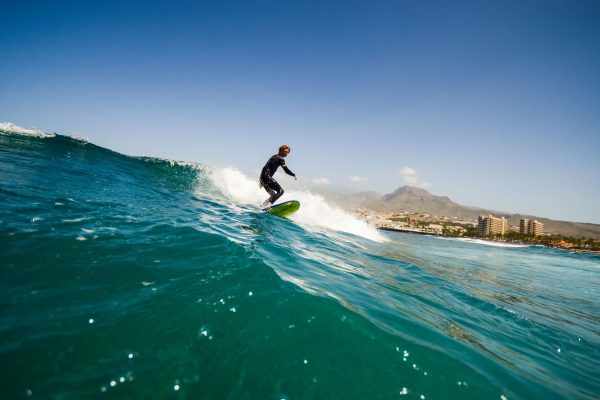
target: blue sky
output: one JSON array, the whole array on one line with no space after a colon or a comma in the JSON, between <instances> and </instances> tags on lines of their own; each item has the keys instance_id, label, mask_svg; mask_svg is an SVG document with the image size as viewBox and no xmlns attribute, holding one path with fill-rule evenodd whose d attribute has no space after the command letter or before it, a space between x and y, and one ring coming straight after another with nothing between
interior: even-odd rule
<instances>
[{"instance_id":1,"label":"blue sky","mask_svg":"<svg viewBox=\"0 0 600 400\"><path fill-rule=\"evenodd\" d=\"M158 2L84 1L37 2L1 1L0 50L0 119L26 127L85 137L95 143L127 154L159 156L220 166L233 166L249 173L260 168L282 142L293 147L287 163L306 185L314 181L387 193L408 182L463 204L561 219L600 223L600 2L596 1L215 1L205 2L171 1Z\"/></svg>"}]
</instances>

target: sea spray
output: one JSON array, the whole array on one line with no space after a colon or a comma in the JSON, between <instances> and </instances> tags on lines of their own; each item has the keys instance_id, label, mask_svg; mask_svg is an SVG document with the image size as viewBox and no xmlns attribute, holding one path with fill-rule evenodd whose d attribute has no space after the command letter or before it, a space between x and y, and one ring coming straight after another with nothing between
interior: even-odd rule
<instances>
[{"instance_id":1,"label":"sea spray","mask_svg":"<svg viewBox=\"0 0 600 400\"><path fill-rule=\"evenodd\" d=\"M340 208L331 205L321 196L308 191L290 190L285 192L279 202L298 200L301 204L300 210L291 217L294 221L308 228L326 229L334 232L337 231L344 232L381 242L387 239L374 228L356 218ZM214 184L228 197L236 202L258 206L268 197L267 192L258 186L258 179L251 179L235 168L214 169L211 174Z\"/></svg>"},{"instance_id":2,"label":"sea spray","mask_svg":"<svg viewBox=\"0 0 600 400\"><path fill-rule=\"evenodd\" d=\"M0 132L2 132L13 135L18 134L30 136L44 138L49 137L53 137L56 135L53 133L47 133L40 131L36 129L28 129L9 122L0 122Z\"/></svg>"}]
</instances>

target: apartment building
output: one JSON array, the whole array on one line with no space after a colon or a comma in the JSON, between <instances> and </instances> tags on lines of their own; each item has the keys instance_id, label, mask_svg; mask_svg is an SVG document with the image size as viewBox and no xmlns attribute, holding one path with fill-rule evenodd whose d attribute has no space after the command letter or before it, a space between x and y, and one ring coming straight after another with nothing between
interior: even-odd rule
<instances>
[{"instance_id":1,"label":"apartment building","mask_svg":"<svg viewBox=\"0 0 600 400\"><path fill-rule=\"evenodd\" d=\"M539 236L543 234L543 223L536 220L522 218L520 221L520 233L523 234L535 236Z\"/></svg>"},{"instance_id":2,"label":"apartment building","mask_svg":"<svg viewBox=\"0 0 600 400\"><path fill-rule=\"evenodd\" d=\"M498 234L502 235L506 234L507 228L507 220L504 216L499 218L489 214L487 216L483 215L479 216L478 223L478 230L480 236L486 236Z\"/></svg>"}]
</instances>

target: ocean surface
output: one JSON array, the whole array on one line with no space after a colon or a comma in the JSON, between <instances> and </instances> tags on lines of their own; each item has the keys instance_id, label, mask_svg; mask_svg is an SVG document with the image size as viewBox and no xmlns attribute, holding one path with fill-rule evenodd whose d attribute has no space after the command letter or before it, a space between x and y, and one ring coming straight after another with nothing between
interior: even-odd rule
<instances>
[{"instance_id":1,"label":"ocean surface","mask_svg":"<svg viewBox=\"0 0 600 400\"><path fill-rule=\"evenodd\" d=\"M495 246L482 242L378 231L310 192L287 192L282 200L299 199L303 208L290 220L259 212L258 205L266 196L254 179L235 169L123 155L68 136L44 134L5 124L0 127L0 398L80 399L85 398L146 399L600 399L600 256L539 247Z\"/></svg>"}]
</instances>

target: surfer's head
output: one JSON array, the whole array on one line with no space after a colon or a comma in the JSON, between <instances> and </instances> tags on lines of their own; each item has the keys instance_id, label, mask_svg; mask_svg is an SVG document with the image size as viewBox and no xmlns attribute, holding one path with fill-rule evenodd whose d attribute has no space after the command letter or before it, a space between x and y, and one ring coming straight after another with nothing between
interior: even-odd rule
<instances>
[{"instance_id":1,"label":"surfer's head","mask_svg":"<svg viewBox=\"0 0 600 400\"><path fill-rule=\"evenodd\" d=\"M289 146L284 144L285 145L280 146L279 151L279 155L283 156L284 157L288 155L290 153L291 149Z\"/></svg>"}]
</instances>

